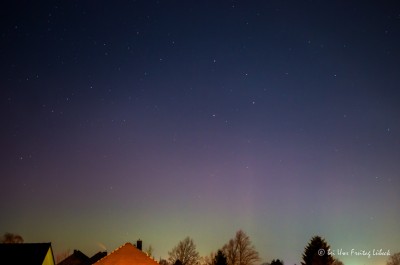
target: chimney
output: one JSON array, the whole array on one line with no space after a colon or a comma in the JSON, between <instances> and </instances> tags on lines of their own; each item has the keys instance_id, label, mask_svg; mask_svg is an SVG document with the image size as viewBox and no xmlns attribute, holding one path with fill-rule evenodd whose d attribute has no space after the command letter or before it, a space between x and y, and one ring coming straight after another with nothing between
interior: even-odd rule
<instances>
[{"instance_id":1,"label":"chimney","mask_svg":"<svg viewBox=\"0 0 400 265\"><path fill-rule=\"evenodd\" d=\"M142 250L142 240L138 239L140 240L137 240L137 245L136 243L137 249L139 249L141 252Z\"/></svg>"}]
</instances>

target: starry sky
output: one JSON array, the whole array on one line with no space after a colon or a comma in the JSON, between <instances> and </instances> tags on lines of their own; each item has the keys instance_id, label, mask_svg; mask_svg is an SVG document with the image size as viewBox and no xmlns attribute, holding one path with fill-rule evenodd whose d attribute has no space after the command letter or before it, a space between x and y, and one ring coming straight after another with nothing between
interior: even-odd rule
<instances>
[{"instance_id":1,"label":"starry sky","mask_svg":"<svg viewBox=\"0 0 400 265\"><path fill-rule=\"evenodd\" d=\"M280 257L287 264L300 264L302 252L313 235L323 236L334 250L390 250L391 254L400 251L400 64L400 4L396 1L313 1L309 0L233 1L70 1L4 1L0 8L0 118L1 233L10 232L21 234L27 242L52 242L55 254L76 248L90 256L104 248L110 251L127 242L142 238L145 249L151 244L156 259L168 257L168 251L188 235L193 239L201 255L205 256L221 247L241 228L249 235L264 263ZM364 264L384 265L387 256L336 256L347 265Z\"/></svg>"}]
</instances>

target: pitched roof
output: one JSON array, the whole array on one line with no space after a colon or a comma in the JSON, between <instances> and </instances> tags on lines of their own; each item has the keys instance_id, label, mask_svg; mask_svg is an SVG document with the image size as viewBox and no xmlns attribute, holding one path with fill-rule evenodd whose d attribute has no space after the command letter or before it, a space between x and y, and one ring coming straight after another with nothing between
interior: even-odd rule
<instances>
[{"instance_id":1,"label":"pitched roof","mask_svg":"<svg viewBox=\"0 0 400 265\"><path fill-rule=\"evenodd\" d=\"M95 263L95 265L151 265L159 265L157 262L149 257L143 252L138 249L130 243L127 243L112 252L108 255L102 259Z\"/></svg>"},{"instance_id":2,"label":"pitched roof","mask_svg":"<svg viewBox=\"0 0 400 265\"><path fill-rule=\"evenodd\" d=\"M73 254L72 254L57 264L60 265L83 265L90 264L89 261L89 257L88 257L80 251L78 250L74 250Z\"/></svg>"},{"instance_id":3,"label":"pitched roof","mask_svg":"<svg viewBox=\"0 0 400 265\"><path fill-rule=\"evenodd\" d=\"M9 244L0 244L0 258L1 264L26 265L26 264L33 265L42 265L48 251L51 247L51 243L11 243Z\"/></svg>"},{"instance_id":4,"label":"pitched roof","mask_svg":"<svg viewBox=\"0 0 400 265\"><path fill-rule=\"evenodd\" d=\"M96 262L107 255L107 252L99 252L94 255L90 258L80 251L78 250L74 250L74 252L70 255L57 264L58 265L90 265Z\"/></svg>"},{"instance_id":5,"label":"pitched roof","mask_svg":"<svg viewBox=\"0 0 400 265\"><path fill-rule=\"evenodd\" d=\"M92 256L89 260L90 264L92 264L105 257L106 255L107 257L107 253L106 251L104 252L99 252Z\"/></svg>"}]
</instances>

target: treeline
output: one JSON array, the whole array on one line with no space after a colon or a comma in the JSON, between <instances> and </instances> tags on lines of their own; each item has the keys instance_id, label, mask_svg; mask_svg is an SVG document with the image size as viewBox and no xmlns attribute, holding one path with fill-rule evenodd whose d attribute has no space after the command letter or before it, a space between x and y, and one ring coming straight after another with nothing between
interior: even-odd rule
<instances>
[{"instance_id":1,"label":"treeline","mask_svg":"<svg viewBox=\"0 0 400 265\"><path fill-rule=\"evenodd\" d=\"M188 237L181 241L168 253L169 257L168 260L162 259L159 261L160 265L256 265L260 264L260 259L259 254L246 233L241 230L236 232L235 236L215 252L210 253L210 255L205 257L200 257L195 244L192 238ZM344 263L330 255L330 247L326 240L319 236L313 236L305 248L302 257L301 265L344 265ZM20 235L11 233L5 233L0 239L0 243L23 243L24 239ZM400 251L390 256L387 261L386 265L400 265ZM262 265L284 265L284 261L280 259L274 259L270 262L262 263ZM144 251L150 256L152 256L153 249L151 245Z\"/></svg>"},{"instance_id":2,"label":"treeline","mask_svg":"<svg viewBox=\"0 0 400 265\"><path fill-rule=\"evenodd\" d=\"M240 230L236 232L235 237L231 239L216 252L212 252L209 256L202 258L200 256L196 249L196 246L192 238L188 237L181 241L168 253L169 257L168 260L160 260L160 265L255 265L260 264L261 259L255 247L248 236L244 231ZM343 265L343 263L328 254L330 247L325 240L318 236L314 236L310 241L304 252L302 265ZM274 259L270 262L262 263L264 265L284 265L284 261L280 259Z\"/></svg>"},{"instance_id":3,"label":"treeline","mask_svg":"<svg viewBox=\"0 0 400 265\"><path fill-rule=\"evenodd\" d=\"M168 260L159 260L160 265L256 265L260 264L260 257L249 237L246 233L241 230L236 232L235 237L230 240L218 250L205 257L200 257L193 239L187 237L181 241L168 253L169 257ZM302 257L301 265L344 265L344 263L330 254L330 245L321 236L313 236L310 240L304 250ZM396 253L388 258L387 265L400 265L400 253ZM261 265L284 265L284 261L281 259L273 259L272 261L263 263Z\"/></svg>"}]
</instances>

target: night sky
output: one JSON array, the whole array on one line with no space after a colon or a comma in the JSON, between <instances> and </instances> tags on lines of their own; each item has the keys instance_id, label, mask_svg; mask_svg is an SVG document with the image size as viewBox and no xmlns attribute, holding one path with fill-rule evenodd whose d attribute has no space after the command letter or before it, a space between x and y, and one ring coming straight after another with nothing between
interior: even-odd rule
<instances>
[{"instance_id":1,"label":"night sky","mask_svg":"<svg viewBox=\"0 0 400 265\"><path fill-rule=\"evenodd\" d=\"M167 252L188 235L193 239L201 255L205 256L221 247L241 229L249 235L264 262L277 258L283 259L287 265L300 264L302 254L311 237L317 235L324 237L334 250L390 250L391 254L400 251L400 7L398 1L147 1L5 1L0 4L0 118L0 156L1 162L0 233L10 232L22 235L26 242L52 242L55 254L68 250L79 249L89 256L106 248L109 252L128 241L143 240L145 249L151 243L155 258L168 258ZM347 265L365 264L383 265L388 257L336 256Z\"/></svg>"}]
</instances>

